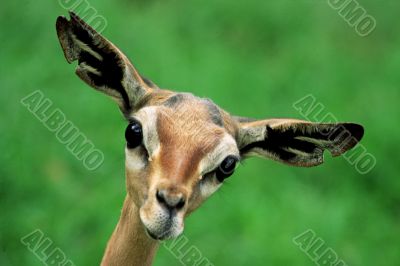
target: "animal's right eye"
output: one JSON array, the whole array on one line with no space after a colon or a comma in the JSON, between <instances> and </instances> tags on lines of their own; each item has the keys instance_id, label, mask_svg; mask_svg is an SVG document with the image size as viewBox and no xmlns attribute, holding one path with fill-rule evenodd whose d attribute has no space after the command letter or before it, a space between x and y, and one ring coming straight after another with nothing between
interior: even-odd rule
<instances>
[{"instance_id":1,"label":"animal's right eye","mask_svg":"<svg viewBox=\"0 0 400 266\"><path fill-rule=\"evenodd\" d=\"M126 129L125 133L125 137L127 142L127 146L130 150L131 149L135 148L142 144L143 138L143 136L142 127L140 123L136 121L132 121L128 126Z\"/></svg>"},{"instance_id":2,"label":"animal's right eye","mask_svg":"<svg viewBox=\"0 0 400 266\"><path fill-rule=\"evenodd\" d=\"M236 164L238 160L235 156L229 156L225 158L217 169L216 172L216 176L219 182L222 182L227 178L232 175L235 169Z\"/></svg>"}]
</instances>

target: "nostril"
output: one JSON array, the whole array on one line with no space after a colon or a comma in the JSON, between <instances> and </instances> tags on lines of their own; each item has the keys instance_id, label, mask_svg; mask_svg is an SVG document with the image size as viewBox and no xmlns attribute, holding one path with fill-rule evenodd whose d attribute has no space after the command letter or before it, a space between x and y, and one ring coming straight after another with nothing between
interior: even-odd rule
<instances>
[{"instance_id":1,"label":"nostril","mask_svg":"<svg viewBox=\"0 0 400 266\"><path fill-rule=\"evenodd\" d=\"M185 205L186 200L185 199L182 195L178 196L167 195L165 190L161 190L156 192L156 198L160 205L162 205L167 208L170 209L174 209L178 210L182 209Z\"/></svg>"},{"instance_id":2,"label":"nostril","mask_svg":"<svg viewBox=\"0 0 400 266\"><path fill-rule=\"evenodd\" d=\"M178 210L183 208L185 204L185 202L184 198L181 198L177 204L176 207Z\"/></svg>"},{"instance_id":3,"label":"nostril","mask_svg":"<svg viewBox=\"0 0 400 266\"><path fill-rule=\"evenodd\" d=\"M160 191L157 191L156 193L156 197L159 203L166 203L165 199L163 195Z\"/></svg>"}]
</instances>

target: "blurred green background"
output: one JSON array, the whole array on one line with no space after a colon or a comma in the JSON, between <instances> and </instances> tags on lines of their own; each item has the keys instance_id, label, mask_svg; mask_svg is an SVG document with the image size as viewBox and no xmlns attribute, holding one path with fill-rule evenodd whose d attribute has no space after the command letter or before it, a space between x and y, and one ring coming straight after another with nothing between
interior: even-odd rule
<instances>
[{"instance_id":1,"label":"blurred green background","mask_svg":"<svg viewBox=\"0 0 400 266\"><path fill-rule=\"evenodd\" d=\"M89 0L90 5L107 20L108 24L103 34L119 46L131 59L142 74L150 78L161 87L191 92L199 96L209 97L231 113L255 118L286 117L302 118L291 104L310 93L340 120L357 122L365 125L366 133L362 143L377 160L376 168L364 176L343 158L332 158L326 153L326 163L318 167L306 169L295 168L260 159L247 160L221 190L186 220L185 234L190 244L196 246L214 265L314 265L309 257L294 244L291 239L310 228L349 265L400 265L400 196L399 159L400 41L399 18L400 2L394 1L359 0L360 4L377 20L377 29L367 37L361 37L323 0L289 0L183 1L125 0L111 1ZM106 244L118 219L125 194L124 171L124 132L126 124L114 103L79 80L74 73L74 67L66 63L56 36L55 27L56 16L68 14L58 1L6 1L0 2L0 130L0 208L0 265L39 265L43 264L20 242L20 238L38 228L77 265L97 265L100 261ZM105 154L105 162L96 171L89 171L19 101L38 88ZM174 256L161 246L154 265L181 265Z\"/></svg>"}]
</instances>

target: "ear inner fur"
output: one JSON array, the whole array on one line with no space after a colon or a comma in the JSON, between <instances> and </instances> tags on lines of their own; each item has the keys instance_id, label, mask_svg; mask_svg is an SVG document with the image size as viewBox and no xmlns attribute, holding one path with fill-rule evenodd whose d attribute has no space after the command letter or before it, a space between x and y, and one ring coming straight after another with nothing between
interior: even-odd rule
<instances>
[{"instance_id":1,"label":"ear inner fur","mask_svg":"<svg viewBox=\"0 0 400 266\"><path fill-rule=\"evenodd\" d=\"M69 63L78 60L78 66L76 70L76 74L89 85L107 94L117 101L125 115L129 114L131 110L135 109L135 106L145 94L149 93L156 85L148 80L144 81L127 58L116 46L99 34L92 28L72 12L70 12L71 20L68 20L64 17L58 17L56 25L57 33L66 58Z\"/></svg>"},{"instance_id":2,"label":"ear inner fur","mask_svg":"<svg viewBox=\"0 0 400 266\"><path fill-rule=\"evenodd\" d=\"M254 142L250 142L241 149L241 154L246 155L252 153L263 155L289 164L301 166L311 166L323 163L323 151L326 149L330 151L333 156L337 156L352 148L362 138L363 132L362 127L356 124L349 123L333 124L321 124L306 122L300 122L294 123L291 120L291 123L282 124L272 127L267 122L263 131L257 130L247 136L247 140L253 135ZM259 128L259 124L254 128L248 126L247 131ZM261 136L256 134L259 134L263 132Z\"/></svg>"}]
</instances>

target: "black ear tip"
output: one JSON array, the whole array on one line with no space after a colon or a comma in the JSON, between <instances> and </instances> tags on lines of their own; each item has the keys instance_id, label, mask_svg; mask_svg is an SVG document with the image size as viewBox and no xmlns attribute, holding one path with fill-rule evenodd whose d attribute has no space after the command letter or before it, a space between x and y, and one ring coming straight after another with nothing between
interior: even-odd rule
<instances>
[{"instance_id":1,"label":"black ear tip","mask_svg":"<svg viewBox=\"0 0 400 266\"><path fill-rule=\"evenodd\" d=\"M57 19L57 21L66 21L67 20L65 16L58 16Z\"/></svg>"},{"instance_id":2,"label":"black ear tip","mask_svg":"<svg viewBox=\"0 0 400 266\"><path fill-rule=\"evenodd\" d=\"M68 21L66 17L64 16L58 16L56 20L56 28L58 29L65 25L67 22L68 24Z\"/></svg>"},{"instance_id":3,"label":"black ear tip","mask_svg":"<svg viewBox=\"0 0 400 266\"><path fill-rule=\"evenodd\" d=\"M80 24L84 24L86 22L83 22L83 21L76 13L72 11L68 11L72 22Z\"/></svg>"},{"instance_id":4,"label":"black ear tip","mask_svg":"<svg viewBox=\"0 0 400 266\"><path fill-rule=\"evenodd\" d=\"M68 12L71 18L76 17L78 17L76 13L71 10L68 11Z\"/></svg>"},{"instance_id":5,"label":"black ear tip","mask_svg":"<svg viewBox=\"0 0 400 266\"><path fill-rule=\"evenodd\" d=\"M68 23L70 21L64 16L58 16L56 22L56 24L64 23ZM68 11L69 14L71 19L74 19L79 17L72 11Z\"/></svg>"},{"instance_id":6,"label":"black ear tip","mask_svg":"<svg viewBox=\"0 0 400 266\"><path fill-rule=\"evenodd\" d=\"M346 128L352 135L357 141L360 141L362 138L364 134L364 127L362 125L354 123L349 123L345 125Z\"/></svg>"}]
</instances>

